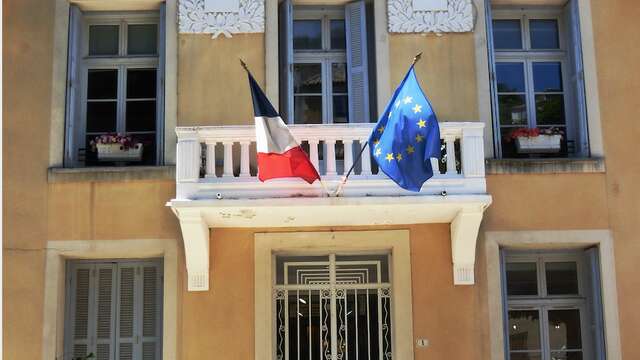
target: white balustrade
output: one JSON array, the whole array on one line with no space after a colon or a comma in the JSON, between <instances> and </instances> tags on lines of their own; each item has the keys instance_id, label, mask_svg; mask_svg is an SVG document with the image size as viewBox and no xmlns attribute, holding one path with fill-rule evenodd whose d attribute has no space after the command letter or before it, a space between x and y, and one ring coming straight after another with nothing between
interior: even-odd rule
<instances>
[{"instance_id":1,"label":"white balustrade","mask_svg":"<svg viewBox=\"0 0 640 360\"><path fill-rule=\"evenodd\" d=\"M322 196L326 188L332 194L353 164L355 168L345 186L343 196L369 196L416 195L400 188L382 173L372 172L370 152L367 148L358 159L359 151L366 142L375 124L324 124L320 125L290 125L291 132L300 144L308 142L310 160L320 173L324 186L317 182L310 185L299 179L275 179L261 184L257 178L257 165L255 156L251 155L250 146L255 143L255 126L224 126L178 127L176 131L178 136L176 177L178 198L188 199L225 197L230 198L251 197ZM480 194L486 192L484 173L483 122L446 122L439 125L446 159L431 159L434 176L424 185L420 194L439 194L445 190L448 194ZM216 147L218 143L223 144L222 164L216 164ZM336 144L343 149L341 158L337 158ZM216 165L222 165L221 177L216 174ZM239 152L234 152L235 143L239 144ZM440 164L445 165L446 171L440 172ZM460 157L456 159L456 145Z\"/></svg>"}]
</instances>

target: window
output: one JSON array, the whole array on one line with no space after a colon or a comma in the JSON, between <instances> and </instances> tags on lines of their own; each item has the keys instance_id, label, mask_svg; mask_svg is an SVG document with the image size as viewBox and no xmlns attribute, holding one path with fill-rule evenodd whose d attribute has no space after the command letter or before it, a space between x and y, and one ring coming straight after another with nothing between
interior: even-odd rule
<instances>
[{"instance_id":1,"label":"window","mask_svg":"<svg viewBox=\"0 0 640 360\"><path fill-rule=\"evenodd\" d=\"M514 252L505 252L503 261L505 306L505 335L508 358L512 360L525 359L555 360L584 359L598 358L601 339L601 310L595 250L591 249L586 252L542 252L538 253Z\"/></svg>"},{"instance_id":2,"label":"window","mask_svg":"<svg viewBox=\"0 0 640 360\"><path fill-rule=\"evenodd\" d=\"M367 49L368 44L367 31L366 7L363 1L354 2L343 6L292 6L290 0L285 0L280 5L279 25L280 29L280 111L285 119L292 124L315 124L359 122L370 122L370 97Z\"/></svg>"},{"instance_id":3,"label":"window","mask_svg":"<svg viewBox=\"0 0 640 360\"><path fill-rule=\"evenodd\" d=\"M96 359L103 360L127 359L136 360L160 360L162 352L162 265L160 261L73 261L68 263L67 272L67 284L65 338L65 352L64 359L83 356L93 353Z\"/></svg>"},{"instance_id":4,"label":"window","mask_svg":"<svg viewBox=\"0 0 640 360\"><path fill-rule=\"evenodd\" d=\"M498 156L510 157L551 156L555 157L578 156L589 156L586 134L586 119L583 100L584 94L581 72L582 64L580 50L575 1L570 1L564 9L532 9L513 10L493 9L490 25L492 49L491 56L494 78L492 86L493 92L495 141ZM533 151L521 149L513 133L520 128L535 128L562 135L559 148L543 146Z\"/></svg>"},{"instance_id":5,"label":"window","mask_svg":"<svg viewBox=\"0 0 640 360\"><path fill-rule=\"evenodd\" d=\"M364 256L331 254L327 256L277 256L274 301L275 320L274 329L275 335L274 352L277 359L353 359L364 358L379 359L392 357L391 292L388 255L368 255Z\"/></svg>"},{"instance_id":6,"label":"window","mask_svg":"<svg viewBox=\"0 0 640 360\"><path fill-rule=\"evenodd\" d=\"M124 13L82 12L72 5L69 44L69 82L71 86L67 95L67 163L73 166L138 165L153 165L159 162L162 156L161 140L163 113L163 55L164 27L161 21L163 16L157 12L128 12ZM121 151L119 146L109 155L94 145L96 138L115 134L123 134L131 138L130 150L127 155Z\"/></svg>"}]
</instances>

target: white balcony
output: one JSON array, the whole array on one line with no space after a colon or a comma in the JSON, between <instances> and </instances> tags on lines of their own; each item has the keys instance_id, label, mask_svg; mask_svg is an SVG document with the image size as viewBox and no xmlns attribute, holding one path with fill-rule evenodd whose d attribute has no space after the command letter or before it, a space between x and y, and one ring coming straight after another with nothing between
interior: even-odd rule
<instances>
[{"instance_id":1,"label":"white balcony","mask_svg":"<svg viewBox=\"0 0 640 360\"><path fill-rule=\"evenodd\" d=\"M443 154L442 159L431 159L435 175L426 182L420 192L410 192L402 189L377 169L371 161L368 149L364 151L359 161L357 156L375 124L290 125L293 135L308 151L312 162L319 171L322 181L309 184L300 179L276 179L261 183L256 175L255 130L253 126L210 126L177 128L176 198L168 202L180 220L184 239L190 290L208 290L209 249L209 228L226 227L285 227L381 225L425 223L451 223L454 282L458 284L472 284L476 237L484 209L490 204L491 198L486 192L484 161L483 122L449 122L440 124ZM334 195L344 175L356 160L356 167L338 196Z\"/></svg>"}]
</instances>

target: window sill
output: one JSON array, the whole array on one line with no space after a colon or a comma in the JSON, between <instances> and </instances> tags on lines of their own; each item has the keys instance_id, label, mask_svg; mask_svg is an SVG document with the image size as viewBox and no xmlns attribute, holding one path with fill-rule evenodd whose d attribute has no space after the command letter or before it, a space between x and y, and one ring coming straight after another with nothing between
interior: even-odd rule
<instances>
[{"instance_id":1,"label":"window sill","mask_svg":"<svg viewBox=\"0 0 640 360\"><path fill-rule=\"evenodd\" d=\"M603 158L559 158L553 159L547 158L545 159L485 159L485 169L487 174L523 174L527 173L546 174L569 173L605 173L605 163Z\"/></svg>"},{"instance_id":2,"label":"window sill","mask_svg":"<svg viewBox=\"0 0 640 360\"><path fill-rule=\"evenodd\" d=\"M175 180L175 165L168 166L138 166L116 167L95 167L73 168L48 168L48 183L54 183L77 182L99 182L122 181L153 180Z\"/></svg>"}]
</instances>

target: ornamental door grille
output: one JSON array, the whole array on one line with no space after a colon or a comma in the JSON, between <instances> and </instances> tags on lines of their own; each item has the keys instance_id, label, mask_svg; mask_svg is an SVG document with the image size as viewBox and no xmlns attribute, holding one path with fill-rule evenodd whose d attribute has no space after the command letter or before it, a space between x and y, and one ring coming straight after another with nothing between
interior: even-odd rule
<instances>
[{"instance_id":1,"label":"ornamental door grille","mask_svg":"<svg viewBox=\"0 0 640 360\"><path fill-rule=\"evenodd\" d=\"M275 335L274 352L276 360L392 360L391 295L391 285L389 279L389 255L338 255L332 254L327 256L276 256L276 283L274 287Z\"/></svg>"}]
</instances>

